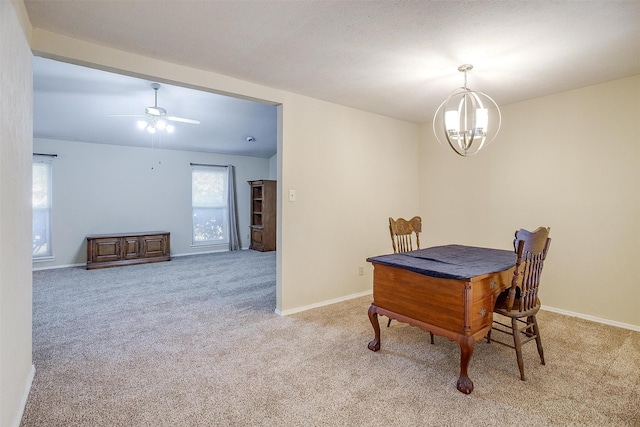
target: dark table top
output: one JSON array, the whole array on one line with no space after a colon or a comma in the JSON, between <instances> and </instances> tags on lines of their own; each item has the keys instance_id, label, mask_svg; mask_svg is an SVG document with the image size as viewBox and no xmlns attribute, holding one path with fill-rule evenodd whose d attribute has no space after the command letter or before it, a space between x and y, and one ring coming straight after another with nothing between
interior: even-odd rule
<instances>
[{"instance_id":1,"label":"dark table top","mask_svg":"<svg viewBox=\"0 0 640 427\"><path fill-rule=\"evenodd\" d=\"M406 269L414 272L432 277L451 279L468 279L482 275L506 270L514 266L516 261L516 254L512 251L457 245L445 245L401 253L377 256L368 258L368 262Z\"/></svg>"}]
</instances>

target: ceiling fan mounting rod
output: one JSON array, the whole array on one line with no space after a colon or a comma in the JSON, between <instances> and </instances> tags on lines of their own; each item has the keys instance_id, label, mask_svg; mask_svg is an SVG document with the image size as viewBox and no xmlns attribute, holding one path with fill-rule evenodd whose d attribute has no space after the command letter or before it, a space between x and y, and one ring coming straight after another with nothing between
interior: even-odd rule
<instances>
[{"instance_id":1,"label":"ceiling fan mounting rod","mask_svg":"<svg viewBox=\"0 0 640 427\"><path fill-rule=\"evenodd\" d=\"M157 101L158 91L160 87L160 84L158 83L152 83L151 86L154 90L155 96L155 101L154 105L157 109Z\"/></svg>"}]
</instances>

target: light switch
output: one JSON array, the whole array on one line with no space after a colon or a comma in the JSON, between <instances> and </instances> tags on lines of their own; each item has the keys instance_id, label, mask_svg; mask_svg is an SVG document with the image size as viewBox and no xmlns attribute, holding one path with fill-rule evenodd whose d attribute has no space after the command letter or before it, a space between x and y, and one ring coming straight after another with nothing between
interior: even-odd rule
<instances>
[{"instance_id":1,"label":"light switch","mask_svg":"<svg viewBox=\"0 0 640 427\"><path fill-rule=\"evenodd\" d=\"M295 202L296 200L296 190L294 189L290 189L289 192L289 201L291 202Z\"/></svg>"}]
</instances>

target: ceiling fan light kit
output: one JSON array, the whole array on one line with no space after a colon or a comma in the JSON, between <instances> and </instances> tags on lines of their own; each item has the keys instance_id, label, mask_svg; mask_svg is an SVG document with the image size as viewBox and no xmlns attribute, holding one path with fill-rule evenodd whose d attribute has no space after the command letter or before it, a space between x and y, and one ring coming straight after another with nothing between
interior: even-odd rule
<instances>
[{"instance_id":1,"label":"ceiling fan light kit","mask_svg":"<svg viewBox=\"0 0 640 427\"><path fill-rule=\"evenodd\" d=\"M158 131L164 131L168 133L173 133L175 129L175 126L167 122L179 122L191 124L200 124L199 120L185 118L173 116L168 116L165 108L158 107L158 91L160 88L160 84L156 83L152 83L151 86L154 91L154 106L145 107L145 115L111 115L115 117L141 117L141 119L137 121L137 127L141 130L146 130L149 134L154 134Z\"/></svg>"},{"instance_id":2,"label":"ceiling fan light kit","mask_svg":"<svg viewBox=\"0 0 640 427\"><path fill-rule=\"evenodd\" d=\"M138 128L142 130L146 130L151 134L155 134L157 130L163 130L169 133L173 133L175 129L174 125L167 124L165 120L158 119L156 120L151 120L150 122L143 120L139 120L137 123Z\"/></svg>"},{"instance_id":3,"label":"ceiling fan light kit","mask_svg":"<svg viewBox=\"0 0 640 427\"><path fill-rule=\"evenodd\" d=\"M456 89L442 102L436 111L432 125L437 141L445 146L444 141L460 156L467 157L476 154L494 140L500 130L501 122L501 114L498 106L493 99L484 93L470 90L467 86L467 73L474 67L470 64L463 64L457 70L464 73L464 86Z\"/></svg>"}]
</instances>

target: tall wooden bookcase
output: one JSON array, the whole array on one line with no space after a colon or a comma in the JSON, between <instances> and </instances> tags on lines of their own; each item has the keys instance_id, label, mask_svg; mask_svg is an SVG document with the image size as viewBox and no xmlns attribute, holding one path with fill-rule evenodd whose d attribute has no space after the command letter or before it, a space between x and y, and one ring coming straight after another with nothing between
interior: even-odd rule
<instances>
[{"instance_id":1,"label":"tall wooden bookcase","mask_svg":"<svg viewBox=\"0 0 640 427\"><path fill-rule=\"evenodd\" d=\"M277 198L276 194L276 181L268 180L256 180L254 181L249 181L251 198L250 243L250 249L261 251L272 251L276 250L276 202Z\"/></svg>"}]
</instances>

